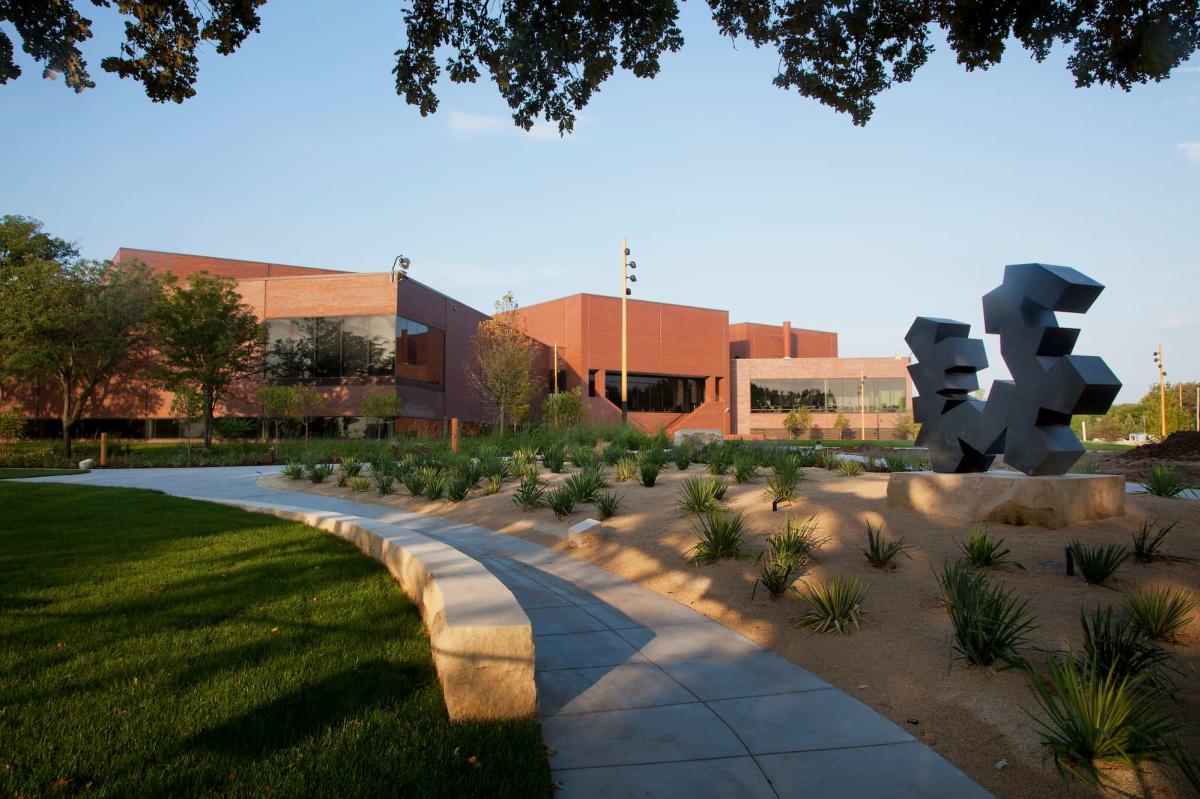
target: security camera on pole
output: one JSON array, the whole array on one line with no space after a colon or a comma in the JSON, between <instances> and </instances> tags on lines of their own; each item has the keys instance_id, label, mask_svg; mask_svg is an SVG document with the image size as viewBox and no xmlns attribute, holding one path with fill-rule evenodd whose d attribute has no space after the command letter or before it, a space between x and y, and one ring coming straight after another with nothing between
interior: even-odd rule
<instances>
[{"instance_id":1,"label":"security camera on pole","mask_svg":"<svg viewBox=\"0 0 1200 799\"><path fill-rule=\"evenodd\" d=\"M622 235L622 282L621 305L622 316L621 323L621 389L620 393L622 422L626 422L628 412L627 373L627 298L632 294L628 284L636 281L636 275L631 274L631 270L636 270L636 262L628 259L630 251L627 245L627 237Z\"/></svg>"}]
</instances>

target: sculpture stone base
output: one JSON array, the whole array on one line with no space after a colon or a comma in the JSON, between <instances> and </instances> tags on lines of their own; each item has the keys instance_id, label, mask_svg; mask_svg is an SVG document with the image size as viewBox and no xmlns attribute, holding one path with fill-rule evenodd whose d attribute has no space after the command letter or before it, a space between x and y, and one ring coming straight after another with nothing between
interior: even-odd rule
<instances>
[{"instance_id":1,"label":"sculpture stone base","mask_svg":"<svg viewBox=\"0 0 1200 799\"><path fill-rule=\"evenodd\" d=\"M897 472L890 475L887 493L887 507L909 509L928 514L949 516L968 522L988 522L1056 528L1096 520L1125 515L1125 482L1123 477L1114 475L1029 476L1014 472L995 471L980 473Z\"/></svg>"}]
</instances>

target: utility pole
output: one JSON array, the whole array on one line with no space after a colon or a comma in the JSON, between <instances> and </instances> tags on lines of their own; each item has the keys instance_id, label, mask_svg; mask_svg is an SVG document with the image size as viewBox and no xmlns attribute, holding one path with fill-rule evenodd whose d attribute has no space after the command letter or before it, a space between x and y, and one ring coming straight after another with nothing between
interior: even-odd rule
<instances>
[{"instance_id":1,"label":"utility pole","mask_svg":"<svg viewBox=\"0 0 1200 799\"><path fill-rule=\"evenodd\" d=\"M627 385L628 381L627 346L627 300L631 293L628 283L636 281L636 275L630 274L630 270L636 270L636 262L628 259L630 252L627 242L627 237L623 235L621 244L622 254L621 331L621 389L620 393L621 405L622 423L627 422L628 404Z\"/></svg>"},{"instance_id":2,"label":"utility pole","mask_svg":"<svg viewBox=\"0 0 1200 799\"><path fill-rule=\"evenodd\" d=\"M1159 350L1154 355L1154 361L1158 368L1160 381L1160 441L1165 440L1166 436L1165 398L1165 382L1167 374L1165 370L1165 355L1163 346L1160 341Z\"/></svg>"}]
</instances>

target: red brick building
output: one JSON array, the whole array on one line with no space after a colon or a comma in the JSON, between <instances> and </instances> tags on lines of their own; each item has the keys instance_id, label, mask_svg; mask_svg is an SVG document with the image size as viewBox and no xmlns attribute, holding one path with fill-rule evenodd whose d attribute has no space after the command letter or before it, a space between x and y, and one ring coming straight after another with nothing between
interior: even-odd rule
<instances>
[{"instance_id":1,"label":"red brick building","mask_svg":"<svg viewBox=\"0 0 1200 799\"><path fill-rule=\"evenodd\" d=\"M405 401L398 430L439 434L452 416L470 424L489 421L489 408L470 385L471 340L485 314L412 279L395 280L387 273L365 273L121 248L114 261L140 261L153 270L186 278L200 271L235 278L240 294L267 325L268 345L263 377L235 386L217 411L218 415L257 419L260 414L253 392L263 383L317 385L327 399L326 416L317 429L324 434L357 434L365 428L358 409L367 390L393 391ZM846 417L855 433L888 438L898 415L906 415L912 400L905 358L839 358L837 333L754 323L730 324L728 311L637 300L628 300L628 389L630 421L646 430L703 430L744 437L783 436L784 419L791 408L808 407L815 432L831 438L838 414ZM547 385L557 365L560 390L580 388L591 421L620 421L621 301L618 297L578 294L521 308L525 331L545 345ZM133 374L114 381L88 411L79 431L84 436L103 430L133 437L172 437L180 434L178 422L170 418L171 396ZM54 435L55 401L37 386L23 404L40 435Z\"/></svg>"}]
</instances>

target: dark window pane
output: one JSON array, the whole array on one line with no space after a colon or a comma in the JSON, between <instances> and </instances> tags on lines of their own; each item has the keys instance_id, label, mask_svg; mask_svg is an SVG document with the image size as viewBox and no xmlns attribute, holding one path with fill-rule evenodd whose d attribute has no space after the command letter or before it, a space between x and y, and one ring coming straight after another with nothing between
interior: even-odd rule
<instances>
[{"instance_id":1,"label":"dark window pane","mask_svg":"<svg viewBox=\"0 0 1200 799\"><path fill-rule=\"evenodd\" d=\"M313 373L313 343L310 325L305 324L305 320L283 319L268 320L267 371L270 380L282 382L305 380L311 378Z\"/></svg>"},{"instance_id":2,"label":"dark window pane","mask_svg":"<svg viewBox=\"0 0 1200 799\"><path fill-rule=\"evenodd\" d=\"M636 412L689 413L704 402L704 379L654 375L630 374L627 378L628 410ZM614 405L620 406L620 372L606 372L605 395Z\"/></svg>"},{"instance_id":3,"label":"dark window pane","mask_svg":"<svg viewBox=\"0 0 1200 799\"><path fill-rule=\"evenodd\" d=\"M316 351L315 360L315 376L319 379L335 379L341 377L341 317L321 318L312 318Z\"/></svg>"},{"instance_id":4,"label":"dark window pane","mask_svg":"<svg viewBox=\"0 0 1200 799\"><path fill-rule=\"evenodd\" d=\"M373 376L393 376L395 372L396 317L386 316L371 316L369 320L369 374Z\"/></svg>"},{"instance_id":5,"label":"dark window pane","mask_svg":"<svg viewBox=\"0 0 1200 799\"><path fill-rule=\"evenodd\" d=\"M444 331L398 316L396 327L396 376L406 379L438 384L442 384L444 377Z\"/></svg>"},{"instance_id":6,"label":"dark window pane","mask_svg":"<svg viewBox=\"0 0 1200 799\"><path fill-rule=\"evenodd\" d=\"M370 322L370 317L345 317L342 323L342 376L350 378L361 378L368 375L369 360Z\"/></svg>"}]
</instances>

